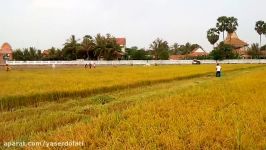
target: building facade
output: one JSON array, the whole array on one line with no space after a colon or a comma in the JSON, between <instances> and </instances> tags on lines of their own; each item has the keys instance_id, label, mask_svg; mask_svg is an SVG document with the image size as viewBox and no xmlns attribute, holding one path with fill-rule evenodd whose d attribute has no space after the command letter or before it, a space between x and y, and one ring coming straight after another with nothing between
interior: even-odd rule
<instances>
[{"instance_id":1,"label":"building facade","mask_svg":"<svg viewBox=\"0 0 266 150\"><path fill-rule=\"evenodd\" d=\"M116 38L116 43L121 47L121 51L124 53L125 53L126 47L126 39L124 38Z\"/></svg>"},{"instance_id":2,"label":"building facade","mask_svg":"<svg viewBox=\"0 0 266 150\"><path fill-rule=\"evenodd\" d=\"M0 62L1 64L5 63L6 60L12 60L13 58L13 51L11 45L9 43L5 43L1 46L0 51Z\"/></svg>"}]
</instances>

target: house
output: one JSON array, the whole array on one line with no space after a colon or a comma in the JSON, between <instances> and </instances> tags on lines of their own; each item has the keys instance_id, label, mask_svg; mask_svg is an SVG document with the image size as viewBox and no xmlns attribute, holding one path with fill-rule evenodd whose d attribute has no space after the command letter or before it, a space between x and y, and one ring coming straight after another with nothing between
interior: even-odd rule
<instances>
[{"instance_id":1,"label":"house","mask_svg":"<svg viewBox=\"0 0 266 150\"><path fill-rule=\"evenodd\" d=\"M173 55L169 56L169 60L177 60L188 59L199 58L197 57L207 56L208 54L206 51L199 47L197 48L195 48L191 53L184 55Z\"/></svg>"},{"instance_id":2,"label":"house","mask_svg":"<svg viewBox=\"0 0 266 150\"><path fill-rule=\"evenodd\" d=\"M233 47L235 51L235 52L239 54L241 58L249 58L249 55L247 53L248 44L240 39L238 37L236 33L237 32L232 32L234 33L228 33L226 38L224 42L226 44L233 46Z\"/></svg>"},{"instance_id":3,"label":"house","mask_svg":"<svg viewBox=\"0 0 266 150\"><path fill-rule=\"evenodd\" d=\"M6 43L3 44L0 49L0 64L6 63L4 62L7 60L12 60L13 58L13 52L12 48L10 44L6 42Z\"/></svg>"},{"instance_id":4,"label":"house","mask_svg":"<svg viewBox=\"0 0 266 150\"><path fill-rule=\"evenodd\" d=\"M124 38L116 38L116 43L121 47L121 51L124 52L125 52L126 46L126 39Z\"/></svg>"},{"instance_id":5,"label":"house","mask_svg":"<svg viewBox=\"0 0 266 150\"><path fill-rule=\"evenodd\" d=\"M186 56L189 58L195 58L205 56L209 55L208 54L206 51L199 47L197 48L195 48L191 53Z\"/></svg>"}]
</instances>

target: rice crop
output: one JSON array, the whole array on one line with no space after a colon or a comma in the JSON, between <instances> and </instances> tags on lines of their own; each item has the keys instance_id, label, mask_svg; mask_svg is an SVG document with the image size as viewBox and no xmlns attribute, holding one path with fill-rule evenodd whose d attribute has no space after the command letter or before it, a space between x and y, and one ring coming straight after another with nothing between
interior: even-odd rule
<instances>
[{"instance_id":1,"label":"rice crop","mask_svg":"<svg viewBox=\"0 0 266 150\"><path fill-rule=\"evenodd\" d=\"M214 73L214 65L203 65L199 66L187 65L176 66L136 67L100 67L96 69L73 68L43 69L34 69L14 70L7 72L1 71L0 78L1 87L0 94L0 110L12 110L18 107L30 105L36 105L42 101L56 101L62 98L69 97L84 97L98 93L102 93L127 88L137 87L141 85L147 85L155 83L197 77ZM227 71L249 67L257 67L262 65L224 65L224 71Z\"/></svg>"}]
</instances>

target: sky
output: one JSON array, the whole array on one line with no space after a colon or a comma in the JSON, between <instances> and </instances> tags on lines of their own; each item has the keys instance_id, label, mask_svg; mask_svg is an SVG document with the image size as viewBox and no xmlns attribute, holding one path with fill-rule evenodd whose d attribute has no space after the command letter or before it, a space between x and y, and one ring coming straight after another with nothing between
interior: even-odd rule
<instances>
[{"instance_id":1,"label":"sky","mask_svg":"<svg viewBox=\"0 0 266 150\"><path fill-rule=\"evenodd\" d=\"M165 40L171 45L175 43L184 44L187 42L196 43L202 46L205 50L210 51L212 47L206 37L206 32L209 28L215 27L218 16L233 16L238 18L239 28L238 26L237 33L240 38L250 44L259 42L259 37L254 29L256 21L261 20L266 21L266 0L0 0L0 44L6 42L10 43L13 49L33 47L43 50L51 48L53 46L57 48L62 48L67 39L73 34L79 39L86 35L96 36L97 33L105 34L108 33L116 37L125 37L127 41L127 47L135 46L148 49L150 44L157 38ZM266 45L266 39L264 35L262 42ZM222 40L222 34L219 39Z\"/></svg>"}]
</instances>

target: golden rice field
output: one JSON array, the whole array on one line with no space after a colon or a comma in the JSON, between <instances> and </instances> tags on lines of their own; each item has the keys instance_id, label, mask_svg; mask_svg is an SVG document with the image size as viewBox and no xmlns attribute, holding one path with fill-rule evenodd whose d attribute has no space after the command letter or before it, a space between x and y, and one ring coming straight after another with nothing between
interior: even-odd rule
<instances>
[{"instance_id":1,"label":"golden rice field","mask_svg":"<svg viewBox=\"0 0 266 150\"><path fill-rule=\"evenodd\" d=\"M38 69L29 69L13 70L9 72L0 71L1 94L0 101L1 105L0 118L0 148L5 149L4 143L10 141L46 141L50 142L73 141L81 141L86 144L82 147L48 147L55 149L171 149L266 149L266 65L237 65L222 65L223 71L221 78L214 78L215 65L195 65L136 67L101 67L89 70L82 68ZM47 149L47 147L31 147L22 147L28 149Z\"/></svg>"}]
</instances>

